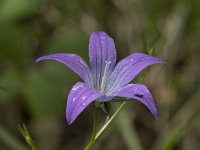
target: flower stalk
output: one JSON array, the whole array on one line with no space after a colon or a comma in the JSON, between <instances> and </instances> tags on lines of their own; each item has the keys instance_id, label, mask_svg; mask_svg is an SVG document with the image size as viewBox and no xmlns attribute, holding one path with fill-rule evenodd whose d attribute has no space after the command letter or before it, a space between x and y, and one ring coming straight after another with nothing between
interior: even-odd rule
<instances>
[{"instance_id":1,"label":"flower stalk","mask_svg":"<svg viewBox=\"0 0 200 150\"><path fill-rule=\"evenodd\" d=\"M100 131L96 132L97 122L97 107L95 107L94 115L93 128L92 136L89 142L85 148L83 149L86 150L90 150L91 148L101 136L103 133L108 127L115 118L124 107L127 103L127 101L124 101L114 113L105 123L99 130Z\"/></svg>"},{"instance_id":2,"label":"flower stalk","mask_svg":"<svg viewBox=\"0 0 200 150\"><path fill-rule=\"evenodd\" d=\"M96 133L97 128L96 130L97 126L97 114L98 116L97 111L97 107L95 106L94 114L93 127L92 134L91 138L89 142L84 149L85 150L90 150L91 147L95 144L96 140L95 141Z\"/></svg>"},{"instance_id":3,"label":"flower stalk","mask_svg":"<svg viewBox=\"0 0 200 150\"><path fill-rule=\"evenodd\" d=\"M105 130L107 129L110 124L119 113L122 109L127 103L127 101L126 101L122 102L122 103L112 116L110 117L108 121L106 121L106 122L97 133L95 137L95 141L97 141Z\"/></svg>"},{"instance_id":4,"label":"flower stalk","mask_svg":"<svg viewBox=\"0 0 200 150\"><path fill-rule=\"evenodd\" d=\"M19 129L19 130L23 136L29 146L30 146L31 150L37 150L36 147L35 143L32 139L25 124L23 124L17 128Z\"/></svg>"}]
</instances>

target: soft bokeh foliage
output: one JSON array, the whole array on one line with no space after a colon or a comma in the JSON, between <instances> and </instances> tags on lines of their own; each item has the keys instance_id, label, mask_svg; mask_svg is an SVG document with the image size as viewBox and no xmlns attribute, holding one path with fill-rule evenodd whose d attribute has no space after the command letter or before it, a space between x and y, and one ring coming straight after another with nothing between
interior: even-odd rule
<instances>
[{"instance_id":1,"label":"soft bokeh foliage","mask_svg":"<svg viewBox=\"0 0 200 150\"><path fill-rule=\"evenodd\" d=\"M69 53L75 53L81 55L87 62L88 58L88 44L89 36L92 31L97 31L102 30L108 33L115 40L118 53L118 58L122 58L134 52L142 52L154 54L168 62L168 67L155 66L150 69L143 72L143 74L148 72L143 81L143 75L138 76L133 82L141 82L149 86L154 97L158 107L158 116L155 120L145 107L137 102L131 102L102 137L95 146L95 149L120 149L118 150L126 149L177 150L186 150L190 149L195 150L199 148L200 130L200 112L200 85L200 65L199 61L200 55L200 29L200 0L195 0L191 1L183 0L174 1L170 0L156 0L152 1L138 0L84 0L86 1L76 0L71 1L63 0L58 1L54 0L0 0L0 111L0 149L20 149L27 146L18 129L19 124L25 123L38 148L43 150L82 149L88 140L92 129L92 117L93 107L90 105L72 126L68 126L65 118L66 98L73 84L80 80L72 71L63 65L56 62L48 61L36 64L34 62L37 57L47 54L64 52ZM108 105L109 115L117 108L118 102ZM99 111L100 114L99 123L103 122L106 116L103 112Z\"/></svg>"}]
</instances>

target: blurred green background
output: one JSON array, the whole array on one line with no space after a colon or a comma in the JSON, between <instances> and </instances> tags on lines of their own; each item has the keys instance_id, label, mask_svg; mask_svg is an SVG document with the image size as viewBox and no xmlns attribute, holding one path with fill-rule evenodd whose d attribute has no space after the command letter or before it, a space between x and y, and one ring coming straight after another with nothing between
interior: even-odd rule
<instances>
[{"instance_id":1,"label":"blurred green background","mask_svg":"<svg viewBox=\"0 0 200 150\"><path fill-rule=\"evenodd\" d=\"M125 57L131 53L138 52L143 52L148 53L151 49L161 58L168 62L168 67L164 67L160 65L151 67L150 71L142 82L148 86L154 97L158 107L158 118L153 118L147 109L141 104L135 101L131 102L109 128L95 146L94 149L99 150L200 150L200 65L199 61L200 57L200 0L154 0L150 1L144 0L50 0L0 0L0 7L0 126L0 150L15 150L28 149L27 145L20 133L18 129L19 124L25 123L38 148L42 150L81 150L89 140L92 129L92 116L93 110L90 105L71 126L68 126L65 117L66 98L70 89L80 78L65 66L53 61L46 61L35 64L35 59L42 55L62 52L78 54L88 61L88 42L89 36L92 31L104 31L114 38L118 54L118 60ZM109 103L109 115L115 110L117 103ZM99 125L104 122L106 115L100 111ZM133 81L138 82L142 78L142 74Z\"/></svg>"}]
</instances>

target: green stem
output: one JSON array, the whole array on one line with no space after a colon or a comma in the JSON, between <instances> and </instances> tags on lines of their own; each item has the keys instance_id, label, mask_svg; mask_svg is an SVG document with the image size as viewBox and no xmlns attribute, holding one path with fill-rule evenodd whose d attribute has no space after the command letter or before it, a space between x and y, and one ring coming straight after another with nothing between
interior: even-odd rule
<instances>
[{"instance_id":1,"label":"green stem","mask_svg":"<svg viewBox=\"0 0 200 150\"><path fill-rule=\"evenodd\" d=\"M20 124L18 128L21 133L25 139L28 145L30 146L31 150L36 150L35 142L33 141L31 137L25 124L22 124L21 126Z\"/></svg>"},{"instance_id":2,"label":"green stem","mask_svg":"<svg viewBox=\"0 0 200 150\"><path fill-rule=\"evenodd\" d=\"M106 122L96 134L97 119L97 108L95 107L94 117L93 128L92 136L89 143L87 145L84 149L85 150L90 150L90 149L100 137L102 134L107 128L114 119L126 104L127 102L128 101L124 101L115 112L107 122L106 120Z\"/></svg>"},{"instance_id":3,"label":"green stem","mask_svg":"<svg viewBox=\"0 0 200 150\"><path fill-rule=\"evenodd\" d=\"M126 105L127 101L124 101L119 107L116 111L111 117L102 127L98 132L95 137L95 141L97 141L105 130L110 124L117 115L122 109L125 105Z\"/></svg>"},{"instance_id":4,"label":"green stem","mask_svg":"<svg viewBox=\"0 0 200 150\"><path fill-rule=\"evenodd\" d=\"M92 135L90 140L86 147L85 146L84 150L90 150L90 148L94 145L96 141L95 140L96 131L97 121L97 108L95 105L94 115L93 128Z\"/></svg>"}]
</instances>

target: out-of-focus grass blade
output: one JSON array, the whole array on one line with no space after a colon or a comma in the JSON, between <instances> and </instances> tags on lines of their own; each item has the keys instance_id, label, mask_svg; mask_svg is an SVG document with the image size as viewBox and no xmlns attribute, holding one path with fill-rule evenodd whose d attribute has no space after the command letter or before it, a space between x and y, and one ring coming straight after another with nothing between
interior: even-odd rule
<instances>
[{"instance_id":1,"label":"out-of-focus grass blade","mask_svg":"<svg viewBox=\"0 0 200 150\"><path fill-rule=\"evenodd\" d=\"M25 150L29 149L27 148L15 137L1 125L0 126L0 139L4 144L5 142L6 146L12 149L17 150Z\"/></svg>"},{"instance_id":2,"label":"out-of-focus grass blade","mask_svg":"<svg viewBox=\"0 0 200 150\"><path fill-rule=\"evenodd\" d=\"M158 149L161 150L173 150L177 142L185 135L186 131L186 130L185 126L181 125L179 126L178 126L172 131L171 132L165 139L164 141L160 143L160 145Z\"/></svg>"},{"instance_id":3,"label":"out-of-focus grass blade","mask_svg":"<svg viewBox=\"0 0 200 150\"><path fill-rule=\"evenodd\" d=\"M37 6L38 2L38 0L13 0L15 1L11 0L5 0L7 1L3 1L0 6L0 14L1 12L0 16L2 20L2 21L6 22L4 21L12 21L20 18L23 17L27 16L34 12Z\"/></svg>"},{"instance_id":4,"label":"out-of-focus grass blade","mask_svg":"<svg viewBox=\"0 0 200 150\"><path fill-rule=\"evenodd\" d=\"M196 118L200 116L196 116L192 118L191 121L190 121L186 124L179 124L174 130L170 131L170 132L165 139L161 142L160 143L158 147L155 148L158 150L173 150L178 142L184 137L193 126L198 118Z\"/></svg>"},{"instance_id":5,"label":"out-of-focus grass blade","mask_svg":"<svg viewBox=\"0 0 200 150\"><path fill-rule=\"evenodd\" d=\"M176 145L189 131L189 130L197 124L198 124L198 120L200 111L200 106L198 102L197 101L200 95L199 96L199 91L198 91L185 103L168 123L163 129L163 130L154 146L152 150L172 150ZM180 120L180 118L184 118L185 119L181 119L181 121L177 123L177 120ZM170 126L172 126L171 128L170 130ZM194 104L195 102L195 106Z\"/></svg>"},{"instance_id":6,"label":"out-of-focus grass blade","mask_svg":"<svg viewBox=\"0 0 200 150\"><path fill-rule=\"evenodd\" d=\"M135 132L134 128L131 124L130 120L126 112L126 110L122 110L120 114L118 116L115 121L115 124L121 133L125 142L126 142L126 145L129 150L141 150L142 148L138 137L136 132ZM119 106L115 103L114 102L112 106L114 110Z\"/></svg>"}]
</instances>

